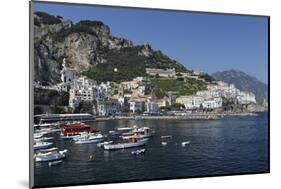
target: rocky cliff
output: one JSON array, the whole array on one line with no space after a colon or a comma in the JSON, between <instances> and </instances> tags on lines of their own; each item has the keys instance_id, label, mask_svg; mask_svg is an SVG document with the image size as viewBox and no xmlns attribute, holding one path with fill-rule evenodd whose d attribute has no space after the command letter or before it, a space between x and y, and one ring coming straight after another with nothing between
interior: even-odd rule
<instances>
[{"instance_id":1,"label":"rocky cliff","mask_svg":"<svg viewBox=\"0 0 281 189\"><path fill-rule=\"evenodd\" d=\"M68 67L76 70L82 73L89 73L89 71L93 71L99 64L108 64L108 66L102 66L103 69L108 67L112 68L112 60L116 64L111 56L112 54L118 56L120 65L125 58L132 60L130 61L140 60L139 64L142 64L146 67L171 68L173 67L181 71L186 71L184 66L173 60L159 51L154 51L147 43L141 46L133 46L132 41L122 38L112 36L109 27L100 21L91 21L87 20L81 21L75 24L71 21L59 16L55 16L42 12L34 12L34 62L35 74L34 72L35 81L39 81L46 84L54 84L60 81L60 71L62 68L62 62L63 58L66 58ZM130 64L128 64L126 68L130 71ZM124 68L123 72L127 72ZM119 65L115 65L113 66L118 67Z\"/></svg>"}]
</instances>

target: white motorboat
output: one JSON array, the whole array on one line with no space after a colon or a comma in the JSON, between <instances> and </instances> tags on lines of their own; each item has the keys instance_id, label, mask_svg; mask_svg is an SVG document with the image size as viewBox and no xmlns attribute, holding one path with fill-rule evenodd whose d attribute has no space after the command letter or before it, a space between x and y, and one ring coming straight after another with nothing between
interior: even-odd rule
<instances>
[{"instance_id":1,"label":"white motorboat","mask_svg":"<svg viewBox=\"0 0 281 189\"><path fill-rule=\"evenodd\" d=\"M124 139L138 138L142 139L140 138L148 138L154 135L155 132L153 131L148 127L143 127L139 128L135 127L132 131L125 133L122 134L121 138Z\"/></svg>"},{"instance_id":2,"label":"white motorboat","mask_svg":"<svg viewBox=\"0 0 281 189\"><path fill-rule=\"evenodd\" d=\"M136 155L137 155L141 154L145 152L145 149L139 149L141 150L132 151L131 154Z\"/></svg>"},{"instance_id":3,"label":"white motorboat","mask_svg":"<svg viewBox=\"0 0 281 189\"><path fill-rule=\"evenodd\" d=\"M44 153L40 152L37 155L36 153L35 160L37 162L42 162L55 161L60 160L66 158L66 153L69 151L65 149L61 151L53 151Z\"/></svg>"},{"instance_id":4,"label":"white motorboat","mask_svg":"<svg viewBox=\"0 0 281 189\"><path fill-rule=\"evenodd\" d=\"M104 142L98 143L97 146L100 147L101 147L108 144L112 144L114 142L112 141L106 141Z\"/></svg>"},{"instance_id":5,"label":"white motorboat","mask_svg":"<svg viewBox=\"0 0 281 189\"><path fill-rule=\"evenodd\" d=\"M37 142L44 141L48 141L53 139L55 137L44 137L40 138L35 138L34 140Z\"/></svg>"},{"instance_id":6,"label":"white motorboat","mask_svg":"<svg viewBox=\"0 0 281 189\"><path fill-rule=\"evenodd\" d=\"M33 145L34 149L35 150L36 150L48 148L54 144L51 142L35 142L34 147Z\"/></svg>"},{"instance_id":7,"label":"white motorboat","mask_svg":"<svg viewBox=\"0 0 281 189\"><path fill-rule=\"evenodd\" d=\"M48 163L49 167L51 167L51 166L59 164L63 162L62 160L57 160L59 161L53 161Z\"/></svg>"},{"instance_id":8,"label":"white motorboat","mask_svg":"<svg viewBox=\"0 0 281 189\"><path fill-rule=\"evenodd\" d=\"M130 142L121 143L113 144L106 144L103 146L105 150L115 150L128 148L137 147L145 145L145 144L147 140L148 139L141 139L141 140Z\"/></svg>"},{"instance_id":9,"label":"white motorboat","mask_svg":"<svg viewBox=\"0 0 281 189\"><path fill-rule=\"evenodd\" d=\"M120 127L116 129L119 131L126 131L135 129L134 125L133 127Z\"/></svg>"},{"instance_id":10,"label":"white motorboat","mask_svg":"<svg viewBox=\"0 0 281 189\"><path fill-rule=\"evenodd\" d=\"M166 146L167 144L167 142L161 142L162 147L163 146Z\"/></svg>"},{"instance_id":11,"label":"white motorboat","mask_svg":"<svg viewBox=\"0 0 281 189\"><path fill-rule=\"evenodd\" d=\"M185 145L190 144L190 141L185 141L180 144L183 146L187 146Z\"/></svg>"},{"instance_id":12,"label":"white motorboat","mask_svg":"<svg viewBox=\"0 0 281 189\"><path fill-rule=\"evenodd\" d=\"M59 149L56 147L52 147L54 148L40 149L38 153L43 152L41 153L47 152L56 151Z\"/></svg>"},{"instance_id":13,"label":"white motorboat","mask_svg":"<svg viewBox=\"0 0 281 189\"><path fill-rule=\"evenodd\" d=\"M93 143L100 142L104 140L104 136L102 134L98 133L99 134L93 133L83 133L83 134L79 136L74 138L73 140L76 141L73 143L78 144L84 144Z\"/></svg>"},{"instance_id":14,"label":"white motorboat","mask_svg":"<svg viewBox=\"0 0 281 189\"><path fill-rule=\"evenodd\" d=\"M37 132L33 134L34 139L37 139L42 137L44 135L41 133L37 133Z\"/></svg>"}]
</instances>

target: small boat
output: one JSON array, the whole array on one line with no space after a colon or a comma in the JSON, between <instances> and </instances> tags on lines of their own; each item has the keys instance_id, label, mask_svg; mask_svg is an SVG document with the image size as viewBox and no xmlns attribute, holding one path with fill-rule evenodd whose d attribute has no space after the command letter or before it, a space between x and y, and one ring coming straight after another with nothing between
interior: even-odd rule
<instances>
[{"instance_id":1,"label":"small boat","mask_svg":"<svg viewBox=\"0 0 281 189\"><path fill-rule=\"evenodd\" d=\"M167 142L161 142L162 147L163 146L166 146L167 144Z\"/></svg>"},{"instance_id":2,"label":"small boat","mask_svg":"<svg viewBox=\"0 0 281 189\"><path fill-rule=\"evenodd\" d=\"M113 144L106 144L103 146L105 150L115 150L129 148L137 147L145 145L145 144L147 140L148 139L141 139L141 140L130 142L121 143Z\"/></svg>"},{"instance_id":3,"label":"small boat","mask_svg":"<svg viewBox=\"0 0 281 189\"><path fill-rule=\"evenodd\" d=\"M44 153L40 152L35 155L35 161L38 162L44 162L55 161L60 160L66 158L66 153L69 151L65 149L61 151L53 151Z\"/></svg>"},{"instance_id":4,"label":"small boat","mask_svg":"<svg viewBox=\"0 0 281 189\"><path fill-rule=\"evenodd\" d=\"M40 149L39 152L40 154L40 152L44 153L45 152L49 152L58 150L58 148L57 147L53 147L53 148L44 149Z\"/></svg>"},{"instance_id":5,"label":"small boat","mask_svg":"<svg viewBox=\"0 0 281 189\"><path fill-rule=\"evenodd\" d=\"M139 149L141 150L132 151L131 154L136 155L137 155L141 154L145 152L145 149Z\"/></svg>"},{"instance_id":6,"label":"small boat","mask_svg":"<svg viewBox=\"0 0 281 189\"><path fill-rule=\"evenodd\" d=\"M116 129L119 131L124 131L133 130L135 128L133 127L120 127Z\"/></svg>"},{"instance_id":7,"label":"small boat","mask_svg":"<svg viewBox=\"0 0 281 189\"><path fill-rule=\"evenodd\" d=\"M40 141L48 141L53 139L55 137L44 137L40 138L35 138L34 140L39 142Z\"/></svg>"},{"instance_id":8,"label":"small boat","mask_svg":"<svg viewBox=\"0 0 281 189\"><path fill-rule=\"evenodd\" d=\"M76 124L74 125L65 125L62 127L61 134L61 138L64 139L72 139L80 135L81 135L81 133L85 132L89 133L92 132L91 129L92 128L83 124Z\"/></svg>"},{"instance_id":9,"label":"small boat","mask_svg":"<svg viewBox=\"0 0 281 189\"><path fill-rule=\"evenodd\" d=\"M58 160L58 161L49 162L48 165L50 167L54 165L55 165L59 164L63 162L62 160Z\"/></svg>"},{"instance_id":10,"label":"small boat","mask_svg":"<svg viewBox=\"0 0 281 189\"><path fill-rule=\"evenodd\" d=\"M137 128L135 125L134 128L132 131L125 133L122 134L121 138L123 139L138 138L147 138L151 137L156 133L149 128L150 127L145 127Z\"/></svg>"},{"instance_id":11,"label":"small boat","mask_svg":"<svg viewBox=\"0 0 281 189\"><path fill-rule=\"evenodd\" d=\"M191 143L189 142L191 141L185 141L180 144L183 146L184 146Z\"/></svg>"},{"instance_id":12,"label":"small boat","mask_svg":"<svg viewBox=\"0 0 281 189\"><path fill-rule=\"evenodd\" d=\"M73 140L76 141L73 143L78 144L86 144L100 142L104 140L104 136L102 134L98 133L99 134L91 133L83 133L83 134L79 136L74 138Z\"/></svg>"},{"instance_id":13,"label":"small boat","mask_svg":"<svg viewBox=\"0 0 281 189\"><path fill-rule=\"evenodd\" d=\"M108 144L112 144L114 142L112 141L106 141L104 142L98 143L97 146L100 147L101 147Z\"/></svg>"},{"instance_id":14,"label":"small boat","mask_svg":"<svg viewBox=\"0 0 281 189\"><path fill-rule=\"evenodd\" d=\"M36 150L48 148L54 144L51 142L35 142L34 147L33 145L34 149L35 150Z\"/></svg>"},{"instance_id":15,"label":"small boat","mask_svg":"<svg viewBox=\"0 0 281 189\"><path fill-rule=\"evenodd\" d=\"M34 139L37 139L42 137L44 135L41 133L37 133L37 132L33 134Z\"/></svg>"},{"instance_id":16,"label":"small boat","mask_svg":"<svg viewBox=\"0 0 281 189\"><path fill-rule=\"evenodd\" d=\"M164 138L172 138L172 136L170 135L165 135L160 137L163 139Z\"/></svg>"}]
</instances>

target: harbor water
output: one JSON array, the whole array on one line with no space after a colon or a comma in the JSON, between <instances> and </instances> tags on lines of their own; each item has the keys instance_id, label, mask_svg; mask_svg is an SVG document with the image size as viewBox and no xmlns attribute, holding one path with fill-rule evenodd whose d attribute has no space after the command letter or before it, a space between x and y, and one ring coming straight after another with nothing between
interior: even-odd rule
<instances>
[{"instance_id":1,"label":"harbor water","mask_svg":"<svg viewBox=\"0 0 281 189\"><path fill-rule=\"evenodd\" d=\"M116 120L93 122L89 124L92 127L101 130L104 135L118 127L126 127L134 125L143 126L147 126L155 131L155 135L148 141L144 147L112 151L106 151L95 144L76 144L70 140L65 140L61 139L58 133L49 134L49 136L54 136L54 145L61 149L69 149L69 156L63 162L53 166L49 166L48 163L35 163L34 168L35 186L39 186L84 184L107 183L114 182L147 180L177 178L221 175L268 172L268 113L259 113L258 116L231 116L216 120ZM133 150L146 148L145 154L135 155L130 154ZM190 143L184 146L180 145L184 141L190 141ZM160 138L165 135L171 135L171 138ZM164 147L161 142L168 142Z\"/></svg>"}]
</instances>

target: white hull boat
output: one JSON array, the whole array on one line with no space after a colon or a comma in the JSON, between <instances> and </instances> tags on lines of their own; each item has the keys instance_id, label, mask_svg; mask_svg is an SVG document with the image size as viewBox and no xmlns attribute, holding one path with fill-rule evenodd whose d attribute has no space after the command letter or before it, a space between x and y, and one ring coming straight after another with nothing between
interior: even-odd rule
<instances>
[{"instance_id":1,"label":"white hull boat","mask_svg":"<svg viewBox=\"0 0 281 189\"><path fill-rule=\"evenodd\" d=\"M187 146L185 145L190 144L190 141L185 141L180 144L183 146Z\"/></svg>"},{"instance_id":2,"label":"white hull boat","mask_svg":"<svg viewBox=\"0 0 281 189\"><path fill-rule=\"evenodd\" d=\"M41 137L43 138L39 138L33 139L37 142L44 141L48 141L53 139L55 137Z\"/></svg>"},{"instance_id":3,"label":"white hull boat","mask_svg":"<svg viewBox=\"0 0 281 189\"><path fill-rule=\"evenodd\" d=\"M75 144L84 144L95 143L100 142L104 140L104 136L103 135L99 133L100 134L90 133L83 133L83 134L73 139L75 142Z\"/></svg>"},{"instance_id":4,"label":"white hull boat","mask_svg":"<svg viewBox=\"0 0 281 189\"><path fill-rule=\"evenodd\" d=\"M58 151L43 153L38 153L35 157L35 161L38 162L44 162L55 161L60 160L66 158L66 156L67 150L65 149L66 150L56 152Z\"/></svg>"},{"instance_id":5,"label":"white hull boat","mask_svg":"<svg viewBox=\"0 0 281 189\"><path fill-rule=\"evenodd\" d=\"M77 144L85 144L96 143L100 142L104 140L105 139L102 138L98 139L80 139L75 141L74 143Z\"/></svg>"},{"instance_id":6,"label":"white hull boat","mask_svg":"<svg viewBox=\"0 0 281 189\"><path fill-rule=\"evenodd\" d=\"M53 161L48 163L49 167L56 165L57 165L63 162L62 160L57 160L59 161Z\"/></svg>"},{"instance_id":7,"label":"white hull boat","mask_svg":"<svg viewBox=\"0 0 281 189\"><path fill-rule=\"evenodd\" d=\"M33 147L34 147L34 150L36 150L48 148L54 144L51 142L36 142Z\"/></svg>"},{"instance_id":8,"label":"white hull boat","mask_svg":"<svg viewBox=\"0 0 281 189\"><path fill-rule=\"evenodd\" d=\"M145 139L141 139L143 140L140 140L136 142L119 143L117 144L107 144L103 146L105 150L115 150L129 148L137 147L145 145L145 144L147 140Z\"/></svg>"}]
</instances>

